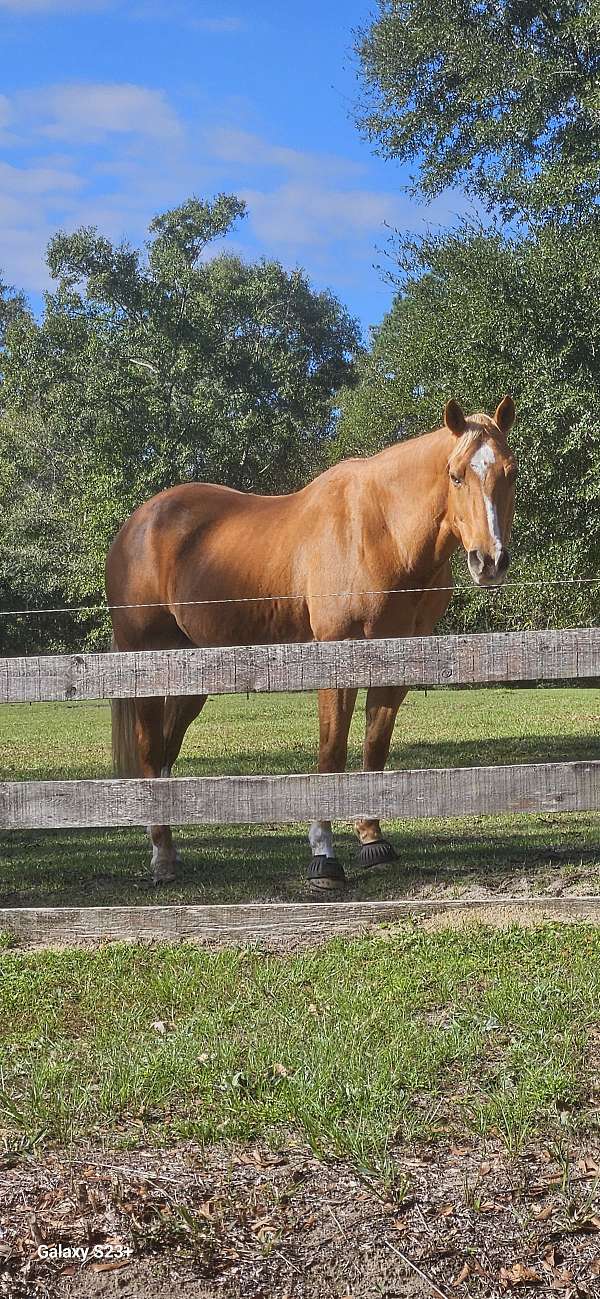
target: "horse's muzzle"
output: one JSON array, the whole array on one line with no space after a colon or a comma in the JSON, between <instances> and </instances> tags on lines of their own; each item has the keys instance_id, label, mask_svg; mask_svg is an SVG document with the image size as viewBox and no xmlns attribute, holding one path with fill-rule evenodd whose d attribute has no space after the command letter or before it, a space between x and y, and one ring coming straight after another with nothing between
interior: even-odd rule
<instances>
[{"instance_id":1,"label":"horse's muzzle","mask_svg":"<svg viewBox=\"0 0 600 1299\"><path fill-rule=\"evenodd\" d=\"M509 565L510 559L509 552L503 548L496 558L479 550L471 550L468 554L468 566L473 581L480 586L494 586L499 585L504 581Z\"/></svg>"}]
</instances>

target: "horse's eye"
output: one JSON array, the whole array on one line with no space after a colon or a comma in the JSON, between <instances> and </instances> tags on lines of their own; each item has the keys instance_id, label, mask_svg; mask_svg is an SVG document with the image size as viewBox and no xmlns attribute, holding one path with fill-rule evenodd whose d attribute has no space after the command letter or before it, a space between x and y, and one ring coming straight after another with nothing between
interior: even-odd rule
<instances>
[{"instance_id":1,"label":"horse's eye","mask_svg":"<svg viewBox=\"0 0 600 1299\"><path fill-rule=\"evenodd\" d=\"M464 479L456 475L451 473L450 476L452 482L455 486L459 487L463 485Z\"/></svg>"}]
</instances>

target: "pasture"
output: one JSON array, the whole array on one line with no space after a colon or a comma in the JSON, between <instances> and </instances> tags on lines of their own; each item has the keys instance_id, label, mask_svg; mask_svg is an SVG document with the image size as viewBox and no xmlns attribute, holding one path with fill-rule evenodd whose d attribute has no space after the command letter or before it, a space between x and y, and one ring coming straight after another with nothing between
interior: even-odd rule
<instances>
[{"instance_id":1,"label":"pasture","mask_svg":"<svg viewBox=\"0 0 600 1299\"><path fill-rule=\"evenodd\" d=\"M0 948L0 1212L7 1293L26 1299L30 1276L38 1294L88 1296L102 1279L108 1293L178 1295L241 1294L284 1296L304 1271L302 1294L502 1294L528 1276L540 1294L567 1274L593 1286L597 1256L599 930L590 924L451 928L431 921L403 923L366 937L271 953L253 945L218 952L187 944L21 952L7 934ZM148 840L141 829L16 832L3 838L0 906L148 904L306 899L306 826L228 826L179 830L184 862L178 884L157 890L150 885ZM353 899L454 896L489 898L597 894L600 872L597 816L581 813L399 822L390 825L399 860L370 875L352 865L357 842L349 824L339 826L338 842ZM597 691L568 688L413 690L400 711L389 765L408 768L587 759L597 757ZM309 694L213 697L187 736L177 772L192 775L303 772L315 767L316 699ZM109 706L76 704L13 705L0 710L2 776L10 781L109 776ZM105 1272L32 1259L41 1238L134 1251ZM363 692L352 725L349 767L361 768Z\"/></svg>"}]
</instances>

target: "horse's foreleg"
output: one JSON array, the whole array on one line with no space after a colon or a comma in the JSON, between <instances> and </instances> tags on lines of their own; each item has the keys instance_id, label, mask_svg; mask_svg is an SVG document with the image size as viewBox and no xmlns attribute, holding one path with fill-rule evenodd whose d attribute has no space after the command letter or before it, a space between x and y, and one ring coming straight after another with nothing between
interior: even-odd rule
<instances>
[{"instance_id":1,"label":"horse's foreleg","mask_svg":"<svg viewBox=\"0 0 600 1299\"><path fill-rule=\"evenodd\" d=\"M319 773L336 773L346 769L348 734L357 694L357 690L321 690L319 694L319 719L320 729L319 762ZM346 882L343 868L335 857L331 821L317 820L312 823L309 833L309 840L313 854L309 869L309 883L316 892L338 889Z\"/></svg>"},{"instance_id":2,"label":"horse's foreleg","mask_svg":"<svg viewBox=\"0 0 600 1299\"><path fill-rule=\"evenodd\" d=\"M368 689L366 703L366 727L363 754L363 770L368 771L382 771L388 756L397 711L407 692L404 688L391 687L387 688L378 687ZM360 843L358 859L362 866L372 866L395 860L396 854L392 845L382 837L379 818L365 816L354 822Z\"/></svg>"}]
</instances>

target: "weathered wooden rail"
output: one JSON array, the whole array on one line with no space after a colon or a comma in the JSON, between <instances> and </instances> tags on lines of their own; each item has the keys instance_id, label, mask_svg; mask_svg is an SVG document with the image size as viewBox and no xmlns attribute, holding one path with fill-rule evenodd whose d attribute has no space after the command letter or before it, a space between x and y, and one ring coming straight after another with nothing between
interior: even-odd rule
<instances>
[{"instance_id":1,"label":"weathered wooden rail","mask_svg":"<svg viewBox=\"0 0 600 1299\"><path fill-rule=\"evenodd\" d=\"M0 830L196 823L292 823L317 817L335 820L376 814L385 819L483 815L513 812L600 811L600 760L503 766L313 775L201 777L194 778L0 782ZM295 691L379 685L440 686L599 679L600 675L600 628L572 630L281 645L0 659L0 704L176 695ZM158 936L186 935L189 925L195 937L221 932L217 912L249 912L251 908L156 908L92 908L88 917L58 909L65 932L114 936ZM307 920L315 914L314 905L305 908L261 907L285 931L284 910L294 926L320 932L328 914L335 929L356 927L356 904L340 904L329 913L319 904L321 919ZM49 926L38 911L0 912L0 924L32 937ZM365 905L360 913L365 923L412 911L435 909L435 905L407 901ZM223 921L228 936L237 928L248 938L243 916Z\"/></svg>"},{"instance_id":2,"label":"weathered wooden rail","mask_svg":"<svg viewBox=\"0 0 600 1299\"><path fill-rule=\"evenodd\" d=\"M347 688L399 684L411 687L485 684L598 678L600 674L600 628L568 630L418 637L363 641L317 642L295 644L136 652L0 658L0 703L67 701L170 695L220 694L253 692L310 691L322 688Z\"/></svg>"},{"instance_id":3,"label":"weathered wooden rail","mask_svg":"<svg viewBox=\"0 0 600 1299\"><path fill-rule=\"evenodd\" d=\"M600 761L574 762L463 768L400 770L320 775L194 777L143 779L7 782L0 783L0 829L64 828L166 824L248 824L293 823L319 818L332 820L347 819L377 813L382 819L493 815L508 812L600 811Z\"/></svg>"},{"instance_id":4,"label":"weathered wooden rail","mask_svg":"<svg viewBox=\"0 0 600 1299\"><path fill-rule=\"evenodd\" d=\"M498 900L446 899L404 899L380 902L286 903L147 906L108 906L0 909L0 931L11 932L16 941L39 945L71 945L88 942L115 941L143 941L190 942L260 944L270 948L323 940L337 934L360 933L374 925L387 926L415 917L429 918L445 912L451 924L456 916L462 922L491 908L496 919L511 923L527 914L527 922L539 919L600 922L600 897L502 897Z\"/></svg>"}]
</instances>

